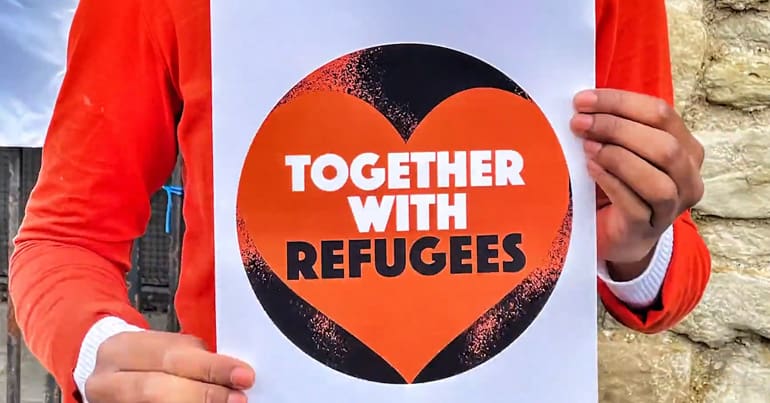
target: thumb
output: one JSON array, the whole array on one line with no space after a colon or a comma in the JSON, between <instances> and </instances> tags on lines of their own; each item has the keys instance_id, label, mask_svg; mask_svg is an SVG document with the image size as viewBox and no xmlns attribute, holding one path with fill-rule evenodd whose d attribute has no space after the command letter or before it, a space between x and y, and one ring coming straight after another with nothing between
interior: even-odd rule
<instances>
[{"instance_id":1,"label":"thumb","mask_svg":"<svg viewBox=\"0 0 770 403\"><path fill-rule=\"evenodd\" d=\"M104 343L98 354L97 363L103 359L113 368L120 371L161 372L197 381L224 386L235 389L247 389L253 385L255 374L248 364L235 358L208 352L201 341L191 336L153 331L145 332L125 333L114 336Z\"/></svg>"},{"instance_id":2,"label":"thumb","mask_svg":"<svg viewBox=\"0 0 770 403\"><path fill-rule=\"evenodd\" d=\"M86 394L88 401L102 403L132 403L136 402L161 403L179 403L196 402L219 403L244 403L248 400L242 392L232 390L222 386L193 381L189 379L158 372L115 372L98 376L89 381Z\"/></svg>"}]
</instances>

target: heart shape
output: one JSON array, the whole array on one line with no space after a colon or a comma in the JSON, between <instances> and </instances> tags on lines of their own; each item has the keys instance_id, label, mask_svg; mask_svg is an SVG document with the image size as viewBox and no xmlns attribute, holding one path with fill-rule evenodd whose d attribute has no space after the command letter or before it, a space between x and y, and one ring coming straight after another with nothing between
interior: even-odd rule
<instances>
[{"instance_id":1,"label":"heart shape","mask_svg":"<svg viewBox=\"0 0 770 403\"><path fill-rule=\"evenodd\" d=\"M263 124L253 142L243 168L237 208L245 230L274 274L291 290L385 359L409 383L440 351L512 291L553 262L554 242L564 236L561 230L570 205L569 176L559 143L545 116L533 102L506 91L492 88L475 88L458 92L441 102L417 124L406 143L391 122L372 105L350 94L332 91L310 91L277 106ZM466 170L466 185L473 181L489 186L459 186L450 179L449 186L440 186L435 162L419 180L415 163L406 175L393 175L393 188L362 189L349 177L342 183L329 180L341 174L340 169L306 166L301 170L287 166L286 156L306 156L313 162L323 155L334 154L342 159L326 158L326 162L347 162L350 173L358 171L349 165L356 157L370 152L380 157L375 166L388 168L387 157L409 155L421 158L443 152L456 156L464 151L468 163L488 158L490 171ZM427 214L418 214L414 205L399 229L398 211L379 215L386 224L383 232L362 231L350 203L363 203L369 195L381 202L391 196L394 210L404 206L403 196L411 196L416 204L433 202ZM443 197L445 213L449 205L459 203L458 194L465 195L465 228L453 229L449 218L440 227L436 203ZM522 184L509 185L510 179L511 150L523 157ZM296 262L314 254L316 262L310 271L296 269ZM375 176L371 166L358 174L358 185ZM386 269L397 264L396 248L405 269ZM426 249L409 254L416 241ZM299 167L306 160L296 157L294 164ZM323 190L313 183L313 170ZM499 155L503 161L498 171L495 161ZM507 185L494 186L500 176ZM506 272L500 261L511 261ZM433 263L445 259L445 268ZM383 262L377 269L378 255Z\"/></svg>"}]
</instances>

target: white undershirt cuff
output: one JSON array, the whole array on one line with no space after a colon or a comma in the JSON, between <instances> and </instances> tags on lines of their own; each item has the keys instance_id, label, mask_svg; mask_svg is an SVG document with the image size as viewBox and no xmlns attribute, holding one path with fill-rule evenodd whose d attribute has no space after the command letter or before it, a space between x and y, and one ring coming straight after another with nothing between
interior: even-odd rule
<instances>
[{"instance_id":1,"label":"white undershirt cuff","mask_svg":"<svg viewBox=\"0 0 770 403\"><path fill-rule=\"evenodd\" d=\"M85 388L86 382L93 372L95 368L97 355L99 348L104 341L111 337L120 333L136 331L142 331L145 329L132 325L117 317L104 317L95 323L86 334L82 342L73 376L76 386L80 392L83 403L88 403L85 393Z\"/></svg>"},{"instance_id":2,"label":"white undershirt cuff","mask_svg":"<svg viewBox=\"0 0 770 403\"><path fill-rule=\"evenodd\" d=\"M661 236L655 249L653 257L645 271L637 277L629 281L615 281L610 277L605 261L598 261L598 276L607 286L614 295L630 307L637 309L645 309L652 305L660 294L671 260L673 250L674 238L673 226L669 226Z\"/></svg>"}]
</instances>

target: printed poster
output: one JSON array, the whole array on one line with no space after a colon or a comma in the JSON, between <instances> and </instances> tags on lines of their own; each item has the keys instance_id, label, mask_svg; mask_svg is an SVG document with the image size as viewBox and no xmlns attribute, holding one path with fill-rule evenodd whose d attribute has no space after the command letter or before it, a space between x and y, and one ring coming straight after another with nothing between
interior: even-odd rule
<instances>
[{"instance_id":1,"label":"printed poster","mask_svg":"<svg viewBox=\"0 0 770 403\"><path fill-rule=\"evenodd\" d=\"M249 393L254 402L597 402L595 209L594 185L586 173L581 142L568 130L574 93L594 86L594 1L516 0L489 3L397 0L386 2L336 0L313 2L212 2L217 337L219 352L247 360L257 371L257 384Z\"/></svg>"}]
</instances>

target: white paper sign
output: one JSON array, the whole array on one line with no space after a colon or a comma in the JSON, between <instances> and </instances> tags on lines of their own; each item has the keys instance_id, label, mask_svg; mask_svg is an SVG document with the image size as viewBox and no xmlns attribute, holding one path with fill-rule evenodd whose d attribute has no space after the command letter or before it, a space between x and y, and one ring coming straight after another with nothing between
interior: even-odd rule
<instances>
[{"instance_id":1,"label":"white paper sign","mask_svg":"<svg viewBox=\"0 0 770 403\"><path fill-rule=\"evenodd\" d=\"M570 131L571 99L578 90L594 87L594 0L512 0L496 3L392 0L387 2L337 0L313 2L212 2L214 170L217 330L219 352L247 360L257 371L257 385L248 393L254 402L445 402L597 402L595 209L594 186L587 174L580 141Z\"/></svg>"}]
</instances>

